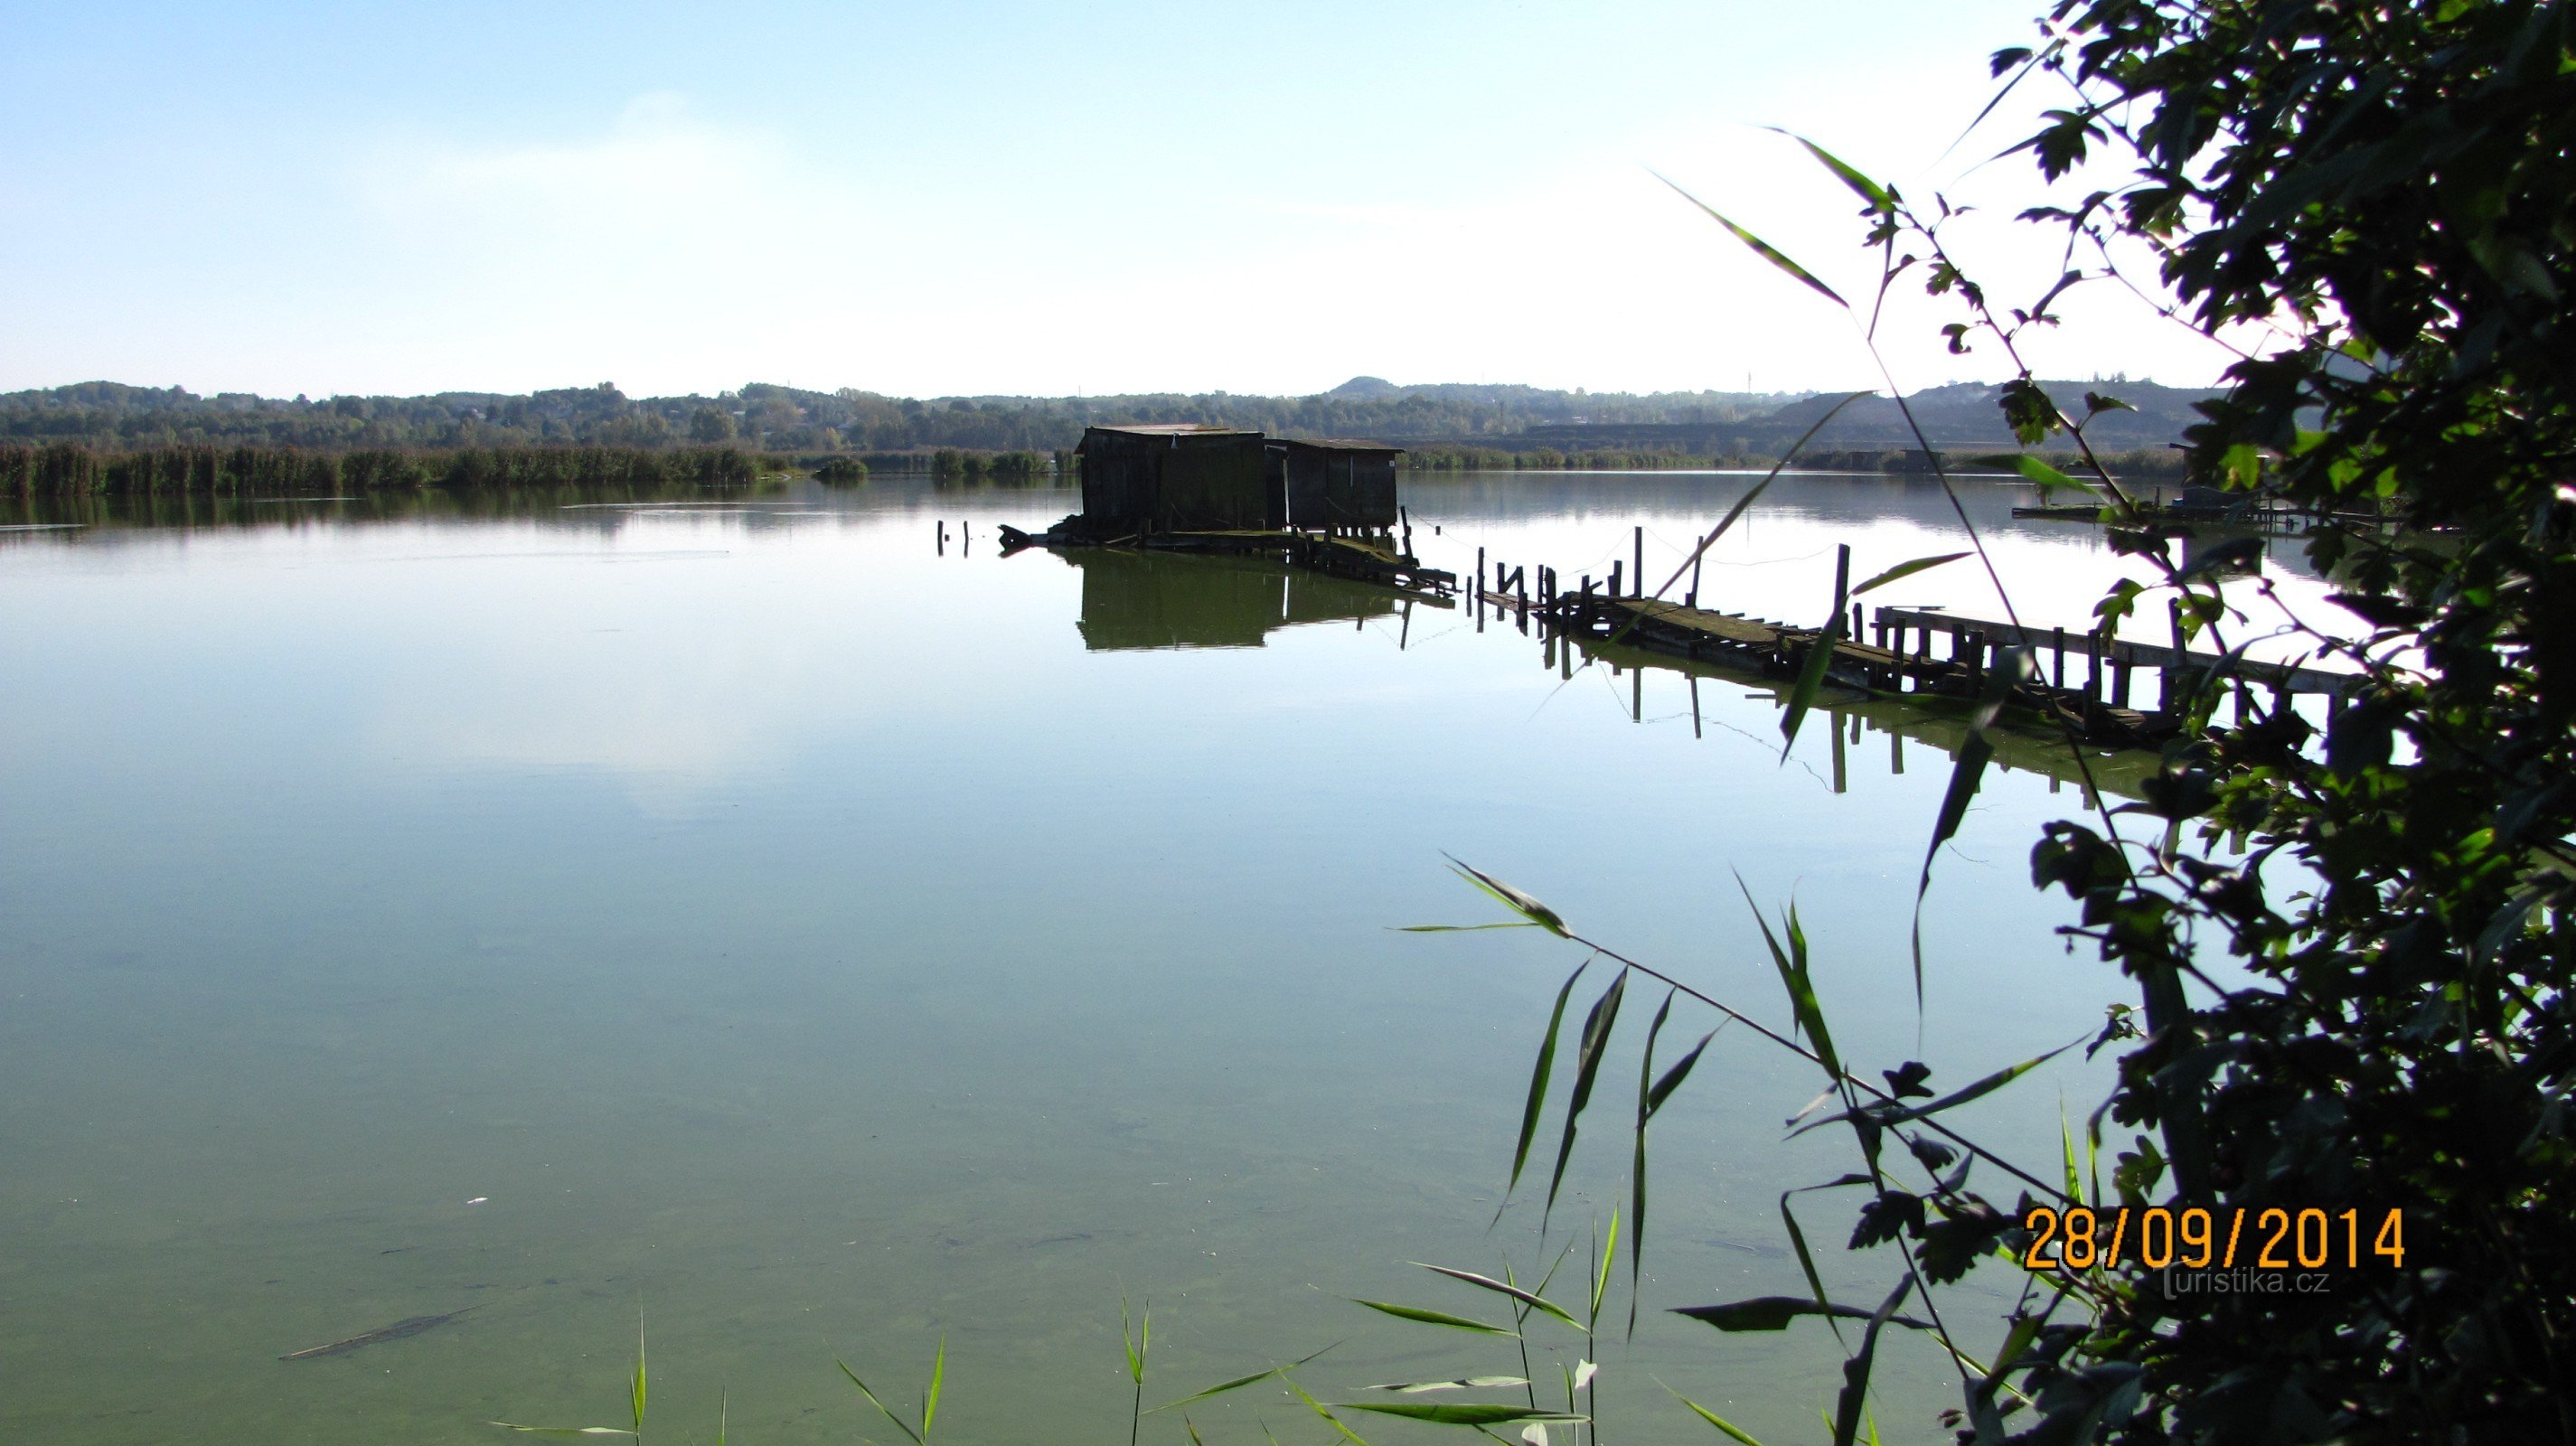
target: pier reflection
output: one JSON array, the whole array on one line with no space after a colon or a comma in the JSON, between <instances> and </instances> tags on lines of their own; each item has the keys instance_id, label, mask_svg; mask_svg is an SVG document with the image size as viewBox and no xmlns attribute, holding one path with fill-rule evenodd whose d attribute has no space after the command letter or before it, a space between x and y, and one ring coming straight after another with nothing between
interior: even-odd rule
<instances>
[{"instance_id":1,"label":"pier reflection","mask_svg":"<svg viewBox=\"0 0 2576 1446\"><path fill-rule=\"evenodd\" d=\"M1835 793L1846 791L1853 771L1867 769L1902 775L1912 768L1946 774L1968 738L1971 704L1965 699L1871 696L1828 684L1818 698L1805 730L1830 733L1829 777ZM1708 729L1701 706L1700 690L1732 688L1784 708L1795 685L1751 671L1620 645L1588 644L1567 636L1543 639L1545 665L1568 674L1577 667L1605 666L1626 689L1633 722L1688 716L1695 730ZM2062 735L2008 717L1988 732L1994 751L1989 767L2004 773L2023 771L2049 778L2053 789L2068 785L2126 799L2143 798L2143 781L2160 767L2159 755L2149 751L2072 744ZM1655 673L1654 698L1648 698L1648 673ZM1884 749L1869 740L1883 737Z\"/></svg>"}]
</instances>

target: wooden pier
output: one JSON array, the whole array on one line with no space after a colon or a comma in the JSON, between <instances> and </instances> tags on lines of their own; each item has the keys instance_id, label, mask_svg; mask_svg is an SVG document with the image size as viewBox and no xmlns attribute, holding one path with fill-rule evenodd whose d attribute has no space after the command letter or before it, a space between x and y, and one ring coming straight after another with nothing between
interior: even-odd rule
<instances>
[{"instance_id":1,"label":"wooden pier","mask_svg":"<svg viewBox=\"0 0 2576 1446\"><path fill-rule=\"evenodd\" d=\"M2008 647L2028 649L2038 675L2011 688L2006 705L2092 744L2150 747L2180 730L2184 682L2220 677L2237 689L2240 709L2250 705L2250 689L2264 688L2278 704L2297 694L2337 695L2360 681L2356 675L2115 639L2088 630L2044 629L1957 615L1942 609L1852 605L1850 617L1832 632L1698 606L1696 586L1678 603L1621 592L1622 569L1615 563L1605 588L1586 577L1572 589L1553 586L1555 574L1541 567L1534 596L1526 568L1484 567L1480 556L1480 575L1469 596L1480 608L1595 644L1620 644L1647 652L1726 665L1772 679L1796 677L1820 641L1833 649L1823 674L1830 684L1885 697L1974 700ZM2158 675L2151 707L2134 698L2136 672L2143 667Z\"/></svg>"}]
</instances>

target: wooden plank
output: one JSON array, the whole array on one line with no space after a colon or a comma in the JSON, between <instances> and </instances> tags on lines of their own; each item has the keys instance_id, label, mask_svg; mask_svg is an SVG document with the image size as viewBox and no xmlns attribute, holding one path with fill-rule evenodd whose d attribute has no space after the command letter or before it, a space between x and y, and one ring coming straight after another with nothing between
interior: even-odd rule
<instances>
[{"instance_id":1,"label":"wooden plank","mask_svg":"<svg viewBox=\"0 0 2576 1446\"><path fill-rule=\"evenodd\" d=\"M2116 641L2101 654L2105 662L2170 669L2178 665L2202 671L2220 665L2227 674L2296 693L2338 693L2361 681L2361 675L2245 659L2231 659L2219 653L2176 650L2168 646L2122 641ZM2013 623L1970 618L1937 611L1881 607L1875 616L1883 623L1919 628L1927 632L1977 632L1995 644L2017 639L2034 648L2046 645L2048 634L2040 629L2017 628Z\"/></svg>"}]
</instances>

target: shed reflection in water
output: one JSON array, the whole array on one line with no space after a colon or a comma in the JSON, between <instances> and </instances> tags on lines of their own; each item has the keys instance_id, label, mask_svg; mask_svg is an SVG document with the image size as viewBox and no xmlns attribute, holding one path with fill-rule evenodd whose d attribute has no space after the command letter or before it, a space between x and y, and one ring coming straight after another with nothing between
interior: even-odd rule
<instances>
[{"instance_id":1,"label":"shed reflection in water","mask_svg":"<svg viewBox=\"0 0 2576 1446\"><path fill-rule=\"evenodd\" d=\"M1387 591L1255 559L1082 548L1056 554L1082 573L1080 630L1089 651L1260 647L1272 631L1302 624L1363 621L1396 616L1407 600Z\"/></svg>"}]
</instances>

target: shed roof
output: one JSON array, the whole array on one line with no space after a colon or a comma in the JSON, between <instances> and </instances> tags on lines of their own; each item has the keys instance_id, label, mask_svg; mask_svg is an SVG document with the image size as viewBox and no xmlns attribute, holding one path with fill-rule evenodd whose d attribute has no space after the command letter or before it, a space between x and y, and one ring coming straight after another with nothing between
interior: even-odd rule
<instances>
[{"instance_id":1,"label":"shed roof","mask_svg":"<svg viewBox=\"0 0 2576 1446\"><path fill-rule=\"evenodd\" d=\"M1319 439L1303 438L1273 438L1274 443L1286 446L1357 452L1401 453L1404 448L1373 440L1330 438Z\"/></svg>"},{"instance_id":2,"label":"shed roof","mask_svg":"<svg viewBox=\"0 0 2576 1446\"><path fill-rule=\"evenodd\" d=\"M1257 436L1261 434L1210 423L1137 423L1133 424L1094 424L1089 430L1114 433L1157 436L1184 435L1214 435Z\"/></svg>"}]
</instances>

